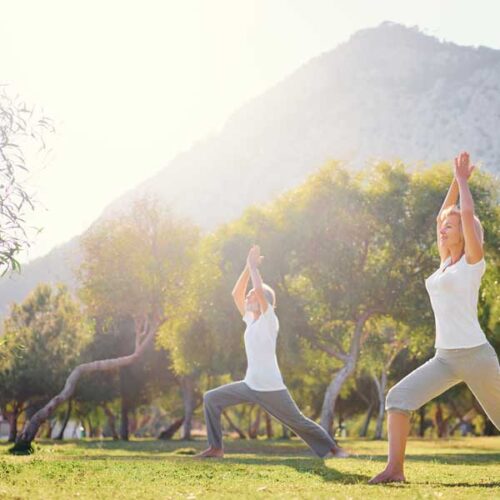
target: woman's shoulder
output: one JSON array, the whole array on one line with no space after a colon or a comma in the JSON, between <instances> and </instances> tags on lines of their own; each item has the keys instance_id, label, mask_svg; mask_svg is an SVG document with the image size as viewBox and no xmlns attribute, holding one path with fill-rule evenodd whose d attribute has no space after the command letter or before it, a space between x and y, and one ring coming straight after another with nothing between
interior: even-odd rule
<instances>
[{"instance_id":1,"label":"woman's shoulder","mask_svg":"<svg viewBox=\"0 0 500 500\"><path fill-rule=\"evenodd\" d=\"M484 256L479 259L481 260L472 261L464 254L463 259L462 257L463 266L469 273L476 274L482 276L486 268L486 262Z\"/></svg>"},{"instance_id":2,"label":"woman's shoulder","mask_svg":"<svg viewBox=\"0 0 500 500\"><path fill-rule=\"evenodd\" d=\"M479 268L484 267L486 266L486 262L484 256L483 256L478 260L472 260L470 257L468 258L465 253L461 259L465 265L469 268Z\"/></svg>"}]
</instances>

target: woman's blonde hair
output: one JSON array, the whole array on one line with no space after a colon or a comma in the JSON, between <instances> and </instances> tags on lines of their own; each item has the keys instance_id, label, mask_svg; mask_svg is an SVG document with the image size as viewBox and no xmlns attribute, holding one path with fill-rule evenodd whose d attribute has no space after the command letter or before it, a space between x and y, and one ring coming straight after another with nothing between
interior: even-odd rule
<instances>
[{"instance_id":1,"label":"woman's blonde hair","mask_svg":"<svg viewBox=\"0 0 500 500\"><path fill-rule=\"evenodd\" d=\"M461 211L457 205L452 205L444 210L441 214L441 219L440 217L441 222L451 215L458 216L459 220L459 225L460 231L463 237L463 232L461 216ZM478 217L474 214L474 226L476 233L480 238L480 240L483 244L484 240L484 231L481 223Z\"/></svg>"}]
</instances>

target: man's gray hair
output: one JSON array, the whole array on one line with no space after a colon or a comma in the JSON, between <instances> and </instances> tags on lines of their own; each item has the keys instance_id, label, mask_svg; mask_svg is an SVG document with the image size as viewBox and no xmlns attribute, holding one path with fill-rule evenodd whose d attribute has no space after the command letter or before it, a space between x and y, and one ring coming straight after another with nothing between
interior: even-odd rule
<instances>
[{"instance_id":1,"label":"man's gray hair","mask_svg":"<svg viewBox=\"0 0 500 500\"><path fill-rule=\"evenodd\" d=\"M273 307L275 307L276 302L276 298L274 290L268 285L264 284L262 285L265 297L269 304Z\"/></svg>"}]
</instances>

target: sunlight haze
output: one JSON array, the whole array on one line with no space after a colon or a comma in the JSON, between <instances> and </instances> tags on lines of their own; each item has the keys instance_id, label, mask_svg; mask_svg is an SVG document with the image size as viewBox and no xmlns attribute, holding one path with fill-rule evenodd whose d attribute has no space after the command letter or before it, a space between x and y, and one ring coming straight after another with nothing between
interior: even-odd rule
<instances>
[{"instance_id":1,"label":"sunlight haze","mask_svg":"<svg viewBox=\"0 0 500 500\"><path fill-rule=\"evenodd\" d=\"M177 154L188 149L196 141L217 132L231 113L248 100L260 94L315 56L333 49L356 31L388 20L418 27L430 35L464 45L483 45L500 49L497 1L422 1L418 3L391 1L228 1L89 1L83 2L47 0L43 2L31 1L1 2L3 22L0 38L2 53L1 84L8 84L9 93L18 94L30 104L41 108L55 121L56 132L48 141L53 151L49 157L36 162L30 178L31 190L36 192L41 207L29 222L44 229L23 261L43 255L55 246L84 231L116 197L129 190L165 166Z\"/></svg>"}]
</instances>

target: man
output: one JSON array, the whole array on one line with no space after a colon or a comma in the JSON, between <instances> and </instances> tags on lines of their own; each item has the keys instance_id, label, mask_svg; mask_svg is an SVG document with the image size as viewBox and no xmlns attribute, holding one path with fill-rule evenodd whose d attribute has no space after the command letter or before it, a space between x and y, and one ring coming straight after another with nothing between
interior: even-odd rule
<instances>
[{"instance_id":1,"label":"man","mask_svg":"<svg viewBox=\"0 0 500 500\"><path fill-rule=\"evenodd\" d=\"M256 403L303 439L319 457L347 457L347 453L339 447L323 428L302 414L289 393L283 381L276 358L276 343L279 327L278 319L274 311L275 303L275 294L271 287L263 283L258 267L263 258L260 254L260 248L254 245L249 252L246 265L233 290L232 295L236 305L241 314L246 325L244 340L248 366L244 380L228 384L206 392L204 396L204 407L208 438L209 448L197 456L201 458L222 458L224 454L222 442L221 414L225 407L243 403ZM246 294L248 283L251 278L253 288Z\"/></svg>"}]
</instances>

